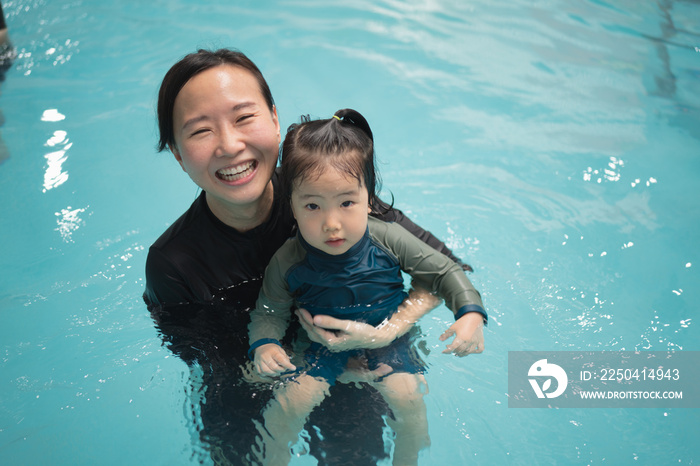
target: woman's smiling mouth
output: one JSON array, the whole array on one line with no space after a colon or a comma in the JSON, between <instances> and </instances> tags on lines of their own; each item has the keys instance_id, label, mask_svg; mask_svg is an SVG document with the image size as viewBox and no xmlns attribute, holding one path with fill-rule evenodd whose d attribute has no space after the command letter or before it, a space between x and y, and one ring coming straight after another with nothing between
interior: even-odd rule
<instances>
[{"instance_id":1,"label":"woman's smiling mouth","mask_svg":"<svg viewBox=\"0 0 700 466\"><path fill-rule=\"evenodd\" d=\"M257 161L250 161L245 163L231 167L222 168L216 171L216 177L223 181L230 182L237 181L246 177L253 173L257 167Z\"/></svg>"}]
</instances>

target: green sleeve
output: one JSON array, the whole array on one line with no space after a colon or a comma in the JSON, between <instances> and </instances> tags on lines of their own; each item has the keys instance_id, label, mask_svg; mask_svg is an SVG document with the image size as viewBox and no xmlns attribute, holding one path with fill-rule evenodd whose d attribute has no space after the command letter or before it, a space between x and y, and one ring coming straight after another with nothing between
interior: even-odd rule
<instances>
[{"instance_id":1,"label":"green sleeve","mask_svg":"<svg viewBox=\"0 0 700 466\"><path fill-rule=\"evenodd\" d=\"M369 222L370 234L379 245L384 247L398 258L402 270L410 275L421 285L438 294L444 300L447 307L458 317L467 312L480 312L486 320L486 313L480 296L460 266L443 254L437 251L416 238L398 224L381 222L370 217Z\"/></svg>"},{"instance_id":2,"label":"green sleeve","mask_svg":"<svg viewBox=\"0 0 700 466\"><path fill-rule=\"evenodd\" d=\"M251 313L251 320L249 326L249 341L251 345L261 339L270 339L281 340L284 336L288 327L294 300L289 290L286 278L287 272L291 266L300 261L304 253L303 249L294 237L285 243L274 255L265 271L261 290L255 308Z\"/></svg>"}]
</instances>

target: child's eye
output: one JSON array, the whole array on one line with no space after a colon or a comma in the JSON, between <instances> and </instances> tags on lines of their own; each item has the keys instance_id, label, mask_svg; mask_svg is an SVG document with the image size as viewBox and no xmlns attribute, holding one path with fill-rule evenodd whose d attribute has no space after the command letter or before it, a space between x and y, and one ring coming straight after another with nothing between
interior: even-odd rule
<instances>
[{"instance_id":1,"label":"child's eye","mask_svg":"<svg viewBox=\"0 0 700 466\"><path fill-rule=\"evenodd\" d=\"M313 203L310 203L305 206L307 210L316 210L320 207L318 205Z\"/></svg>"},{"instance_id":2,"label":"child's eye","mask_svg":"<svg viewBox=\"0 0 700 466\"><path fill-rule=\"evenodd\" d=\"M349 201L345 201L340 205L343 207L350 207L355 204L355 202L348 200Z\"/></svg>"}]
</instances>

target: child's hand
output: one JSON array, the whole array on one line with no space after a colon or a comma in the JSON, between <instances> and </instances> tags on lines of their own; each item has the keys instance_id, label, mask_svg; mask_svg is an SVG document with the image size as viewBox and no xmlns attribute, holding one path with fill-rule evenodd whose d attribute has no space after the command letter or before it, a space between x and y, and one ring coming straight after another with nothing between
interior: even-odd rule
<instances>
[{"instance_id":1,"label":"child's hand","mask_svg":"<svg viewBox=\"0 0 700 466\"><path fill-rule=\"evenodd\" d=\"M289 370L295 370L296 368L291 362L285 351L278 345L274 343L269 343L259 347L255 350L254 361L255 370L261 375L270 377L280 375Z\"/></svg>"},{"instance_id":2,"label":"child's hand","mask_svg":"<svg viewBox=\"0 0 700 466\"><path fill-rule=\"evenodd\" d=\"M440 336L439 340L444 341L454 335L455 337L452 343L450 343L442 353L454 353L456 356L463 357L469 354L484 352L483 318L481 314L477 312L468 312L453 324Z\"/></svg>"}]
</instances>

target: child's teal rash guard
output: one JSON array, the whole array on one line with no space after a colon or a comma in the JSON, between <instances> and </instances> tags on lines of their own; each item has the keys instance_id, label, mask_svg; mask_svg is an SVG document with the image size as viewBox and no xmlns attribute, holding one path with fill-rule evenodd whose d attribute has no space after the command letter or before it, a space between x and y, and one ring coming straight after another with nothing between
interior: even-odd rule
<instances>
[{"instance_id":1,"label":"child's teal rash guard","mask_svg":"<svg viewBox=\"0 0 700 466\"><path fill-rule=\"evenodd\" d=\"M290 239L276 252L266 270L256 309L252 311L249 332L251 346L258 347L261 341L280 340L286 331L293 306L309 310L312 315L321 314L343 319L361 321L375 326L390 317L406 297L401 270L411 275L418 284L438 294L455 314L455 320L468 312L480 312L486 323L487 317L480 296L460 266L447 257L428 246L397 224L383 222L370 216L367 230L362 240L341 255L330 255L311 246L299 235Z\"/></svg>"}]
</instances>

